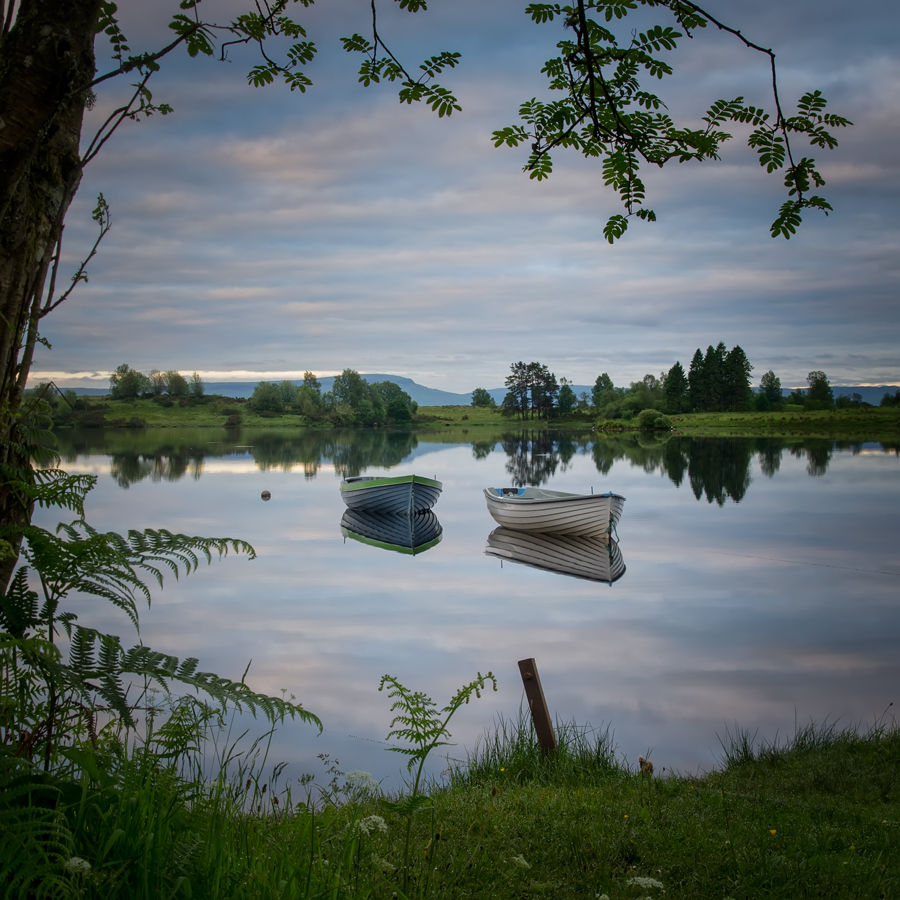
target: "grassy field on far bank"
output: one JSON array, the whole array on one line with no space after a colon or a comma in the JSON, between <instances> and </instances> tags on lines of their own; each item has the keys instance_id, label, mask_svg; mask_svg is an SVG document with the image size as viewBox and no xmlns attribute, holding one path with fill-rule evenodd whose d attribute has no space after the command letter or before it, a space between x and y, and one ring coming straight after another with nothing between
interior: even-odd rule
<instances>
[{"instance_id":1,"label":"grassy field on far bank","mask_svg":"<svg viewBox=\"0 0 900 900\"><path fill-rule=\"evenodd\" d=\"M780 412L694 413L669 417L675 434L705 436L788 436L897 441L900 437L900 407L807 411L799 407L788 407ZM239 422L241 428L289 428L328 427L291 412L261 415L253 412L245 399L207 398L202 404L172 403L167 405L149 400L117 401L92 397L85 402L86 409L71 413L60 404L60 425L73 424L116 428L223 427L229 419ZM506 418L498 409L466 406L420 407L412 426L417 430L440 430L451 428L509 430L543 428L581 429L595 427L596 417L582 413L554 420ZM636 422L622 419L604 423L609 430L633 430Z\"/></svg>"},{"instance_id":2,"label":"grassy field on far bank","mask_svg":"<svg viewBox=\"0 0 900 900\"><path fill-rule=\"evenodd\" d=\"M900 437L900 408L867 408L815 411L806 411L800 407L790 407L778 412L693 413L669 417L675 434L706 436L813 436L897 441ZM419 413L434 427L461 425L471 427L504 425L511 428L592 428L597 424L594 416L579 415L555 420L506 418L497 410L458 406L420 408ZM611 430L636 431L637 421L620 419L605 423Z\"/></svg>"},{"instance_id":3,"label":"grassy field on far bank","mask_svg":"<svg viewBox=\"0 0 900 900\"><path fill-rule=\"evenodd\" d=\"M675 430L688 435L729 436L790 436L844 438L897 441L900 437L900 408L894 407L883 408L865 407L853 409L806 411L799 407L790 407L783 411L735 413L695 413L670 417Z\"/></svg>"}]
</instances>

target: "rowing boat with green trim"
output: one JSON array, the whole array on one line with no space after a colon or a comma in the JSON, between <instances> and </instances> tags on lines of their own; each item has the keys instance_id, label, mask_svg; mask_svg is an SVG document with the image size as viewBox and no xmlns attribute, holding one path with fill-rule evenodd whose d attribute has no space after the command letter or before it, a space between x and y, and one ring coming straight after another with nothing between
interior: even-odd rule
<instances>
[{"instance_id":1,"label":"rowing boat with green trim","mask_svg":"<svg viewBox=\"0 0 900 900\"><path fill-rule=\"evenodd\" d=\"M348 508L358 510L409 515L431 509L439 498L442 488L442 482L414 474L389 477L371 476L354 476L343 480L340 485L341 495Z\"/></svg>"}]
</instances>

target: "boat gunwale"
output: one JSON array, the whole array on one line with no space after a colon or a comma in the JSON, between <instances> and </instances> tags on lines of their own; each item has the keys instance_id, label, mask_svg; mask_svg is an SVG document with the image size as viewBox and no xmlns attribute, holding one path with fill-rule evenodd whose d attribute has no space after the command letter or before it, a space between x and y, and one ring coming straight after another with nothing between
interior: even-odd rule
<instances>
[{"instance_id":1,"label":"boat gunwale","mask_svg":"<svg viewBox=\"0 0 900 900\"><path fill-rule=\"evenodd\" d=\"M483 488L485 498L496 503L509 503L514 506L535 505L554 503L572 503L580 501L595 501L604 500L611 501L615 499L625 500L626 498L613 492L609 492L602 494L578 494L562 492L548 492L557 496L537 497L503 496L496 494L496 488ZM542 491L546 489L538 488Z\"/></svg>"},{"instance_id":2,"label":"boat gunwale","mask_svg":"<svg viewBox=\"0 0 900 900\"><path fill-rule=\"evenodd\" d=\"M341 481L340 491L351 491L409 484L420 484L442 491L442 482L424 476L414 475L390 476L352 476Z\"/></svg>"}]
</instances>

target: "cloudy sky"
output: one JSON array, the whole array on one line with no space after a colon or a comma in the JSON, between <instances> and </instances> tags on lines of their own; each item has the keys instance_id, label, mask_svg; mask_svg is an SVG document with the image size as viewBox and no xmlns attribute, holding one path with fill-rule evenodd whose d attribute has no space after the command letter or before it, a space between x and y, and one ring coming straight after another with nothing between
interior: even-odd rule
<instances>
[{"instance_id":1,"label":"cloudy sky","mask_svg":"<svg viewBox=\"0 0 900 900\"><path fill-rule=\"evenodd\" d=\"M63 385L104 386L116 365L200 372L207 381L298 378L307 368L325 376L346 368L408 376L426 386L461 392L500 385L514 360L538 360L575 383L590 383L605 370L618 386L690 360L696 347L741 344L759 375L772 368L786 386L804 385L808 371L823 369L834 384L900 384L900 196L900 60L897 53L900 13L896 0L860 0L851 7L837 0L709 0L709 11L778 54L783 102L789 109L805 90L822 89L831 110L854 120L835 151L814 150L833 215L810 215L790 242L768 236L782 197L781 178L766 175L746 146L734 141L719 162L644 173L657 224L636 222L614 247L601 237L608 216L619 211L616 197L604 188L598 164L559 152L550 181L536 183L521 172L526 150L492 147L491 131L516 122L518 105L533 97L549 99L540 69L562 34L560 25L533 25L521 0L433 0L428 11L411 15L385 5L378 23L390 46L409 64L444 49L462 52L462 64L442 79L459 97L463 111L441 120L426 108L400 105L390 85L365 89L355 83L358 60L342 52L339 37L366 30L371 17L367 0L320 0L310 10L296 10L321 52L308 71L316 85L304 95L279 85L256 90L245 83L251 57L235 52L231 64L173 55L150 83L155 100L172 104L175 113L122 127L90 166L67 221L64 251L72 268L94 239L90 212L100 191L112 209L113 228L89 267L90 281L44 324L52 349L38 354L31 378L52 377ZM696 120L714 100L742 95L757 105L768 103L767 59L708 29L672 58L678 74L659 87L678 121ZM133 52L155 49L167 42L165 4L121 0L121 21ZM86 136L121 102L125 85L101 88ZM226 20L243 7L239 0L203 0L204 15Z\"/></svg>"}]
</instances>

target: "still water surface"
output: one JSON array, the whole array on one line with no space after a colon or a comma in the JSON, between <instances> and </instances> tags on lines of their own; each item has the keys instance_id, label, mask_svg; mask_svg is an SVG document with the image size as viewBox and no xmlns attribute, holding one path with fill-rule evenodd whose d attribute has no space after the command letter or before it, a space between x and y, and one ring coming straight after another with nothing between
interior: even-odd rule
<instances>
[{"instance_id":1,"label":"still water surface","mask_svg":"<svg viewBox=\"0 0 900 900\"><path fill-rule=\"evenodd\" d=\"M550 709L559 719L611 729L622 756L633 762L649 750L657 767L691 772L716 765L720 736L737 724L770 741L809 721L869 722L900 697L900 510L900 460L895 446L715 439L640 440L530 432L501 437L370 432L273 434L151 430L134 433L62 433L63 468L99 476L86 508L87 521L102 530L154 527L195 534L240 537L255 546L258 558L230 557L177 582L170 578L141 617L141 638L152 648L201 659L201 667L237 679L252 659L248 681L256 691L293 693L325 722L324 734L290 722L279 731L273 753L296 779L305 771L325 780L319 752L340 760L342 770L363 769L396 788L404 761L383 743L391 718L389 699L376 688L386 672L443 703L478 671L496 673L500 690L462 709L452 727L458 759L500 715L515 718L523 700L517 660L535 656ZM611 585L505 562L484 553L494 523L486 510L482 487L528 483L576 492L612 490L627 497L617 539L626 572ZM435 510L442 531L440 541L414 557L372 546L342 534L341 476L387 472L436 476L445 486ZM86 599L81 622L131 637L118 614Z\"/></svg>"}]
</instances>

